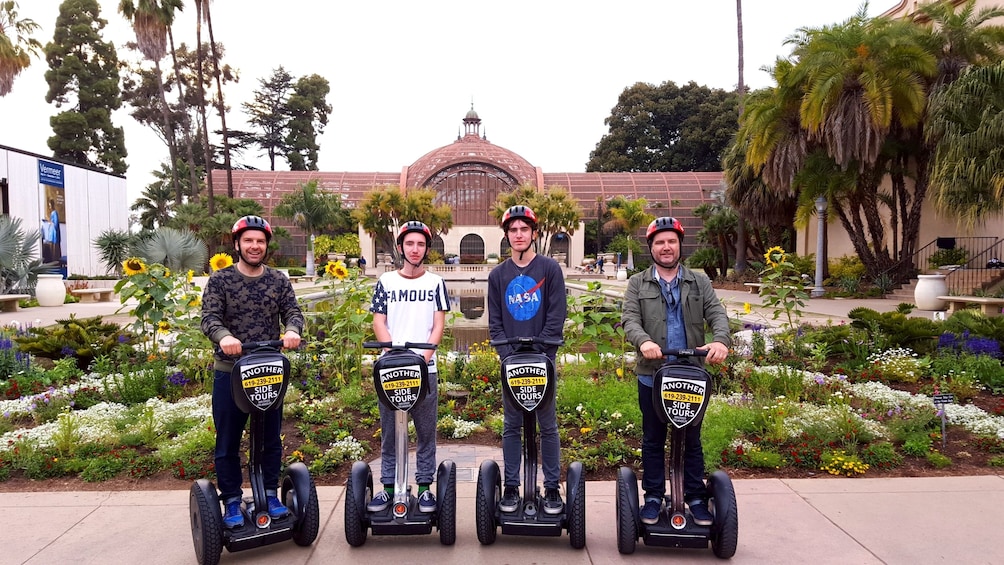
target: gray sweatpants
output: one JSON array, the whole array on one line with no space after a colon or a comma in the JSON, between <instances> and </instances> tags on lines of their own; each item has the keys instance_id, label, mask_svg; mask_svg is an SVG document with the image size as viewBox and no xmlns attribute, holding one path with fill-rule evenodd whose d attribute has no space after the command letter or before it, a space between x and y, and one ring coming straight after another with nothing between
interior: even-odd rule
<instances>
[{"instance_id":1,"label":"gray sweatpants","mask_svg":"<svg viewBox=\"0 0 1004 565\"><path fill-rule=\"evenodd\" d=\"M438 413L438 373L429 372L430 389L428 394L413 407L409 414L410 419L414 422L417 438L415 479L417 484L432 484L436 469L436 429ZM379 408L381 419L381 484L390 486L395 483L396 449L395 418L396 410L390 409L380 403Z\"/></svg>"}]
</instances>

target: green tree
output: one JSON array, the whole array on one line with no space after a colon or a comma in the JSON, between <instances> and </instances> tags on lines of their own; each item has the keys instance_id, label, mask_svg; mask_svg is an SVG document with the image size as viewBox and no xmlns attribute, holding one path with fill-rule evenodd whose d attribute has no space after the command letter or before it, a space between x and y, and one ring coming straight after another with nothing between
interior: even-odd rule
<instances>
[{"instance_id":1,"label":"green tree","mask_svg":"<svg viewBox=\"0 0 1004 565\"><path fill-rule=\"evenodd\" d=\"M148 236L136 242L134 249L135 256L144 259L146 263L159 263L176 272L184 272L190 270L200 272L206 264L208 259L208 253L205 243L192 232L187 230L180 230L169 227L161 227Z\"/></svg>"},{"instance_id":2,"label":"green tree","mask_svg":"<svg viewBox=\"0 0 1004 565\"><path fill-rule=\"evenodd\" d=\"M445 233L453 226L453 215L450 206L433 204L435 193L427 189L410 189L404 192L398 186L389 186L374 189L366 193L356 209L352 210L352 217L373 239L377 251L391 253L396 262L399 258L395 240L397 230L402 223L417 219L424 222L434 234Z\"/></svg>"},{"instance_id":3,"label":"green tree","mask_svg":"<svg viewBox=\"0 0 1004 565\"><path fill-rule=\"evenodd\" d=\"M318 152L319 148L317 137L322 134L332 108L325 100L330 90L329 82L319 75L315 74L298 79L293 88L293 92L287 101L287 113L289 118L285 143L287 149L286 158L291 170L317 170Z\"/></svg>"},{"instance_id":4,"label":"green tree","mask_svg":"<svg viewBox=\"0 0 1004 565\"><path fill-rule=\"evenodd\" d=\"M164 123L164 130L170 156L170 168L175 195L175 204L182 203L182 189L178 178L177 163L177 142L164 87L160 62L166 55L168 32L174 20L174 11L183 9L183 2L179 0L120 0L118 10L132 25L136 36L138 49L146 59L153 63L160 104L161 115Z\"/></svg>"},{"instance_id":5,"label":"green tree","mask_svg":"<svg viewBox=\"0 0 1004 565\"><path fill-rule=\"evenodd\" d=\"M286 105L293 82L293 77L280 65L268 79L259 79L259 88L254 91L254 101L242 105L247 116L249 124L254 127L254 131L240 134L251 145L255 145L265 152L270 162L270 170L275 170L276 155L285 155L288 151L286 143L286 134L289 117Z\"/></svg>"},{"instance_id":6,"label":"green tree","mask_svg":"<svg viewBox=\"0 0 1004 565\"><path fill-rule=\"evenodd\" d=\"M325 192L318 189L318 183L316 179L299 185L299 190L286 194L275 208L274 213L280 217L292 220L297 226L303 230L307 238L306 265L307 274L312 276L316 273L314 259L313 240L319 230L326 227L341 231L347 229L348 216L342 213L341 200L339 195Z\"/></svg>"},{"instance_id":7,"label":"green tree","mask_svg":"<svg viewBox=\"0 0 1004 565\"><path fill-rule=\"evenodd\" d=\"M646 83L637 83L622 92L605 123L610 128L591 153L585 169L590 172L621 171L625 172L686 171L720 171L720 155L737 130L738 115L737 111L738 97L735 92L713 89L691 82L681 87L670 81L657 86Z\"/></svg>"},{"instance_id":8,"label":"green tree","mask_svg":"<svg viewBox=\"0 0 1004 565\"><path fill-rule=\"evenodd\" d=\"M32 55L38 56L42 48L41 44L30 35L41 27L32 20L27 18L19 18L17 1L7 0L0 3L0 96L5 96L11 91L14 79L25 69L30 65Z\"/></svg>"},{"instance_id":9,"label":"green tree","mask_svg":"<svg viewBox=\"0 0 1004 565\"><path fill-rule=\"evenodd\" d=\"M222 89L223 79L223 68L219 65L222 59L221 46L217 44L215 40L210 7L211 0L194 0L197 11L197 31L201 31L201 22L206 22L209 36L209 44L211 55L210 61L213 69L212 76L215 82L216 90L216 97L214 101L221 123L223 151L223 167L226 172L227 182L227 197L234 198L229 130L226 123L226 107ZM200 78L202 75L202 43L201 35L197 39L198 55ZM203 129L208 133L208 126L203 119ZM210 195L210 208L213 204L212 195ZM207 140L205 146L209 145Z\"/></svg>"},{"instance_id":10,"label":"green tree","mask_svg":"<svg viewBox=\"0 0 1004 565\"><path fill-rule=\"evenodd\" d=\"M561 232L571 235L579 228L580 219L580 206L578 200L571 195L566 188L559 186L552 186L540 191L534 185L522 184L513 191L499 194L491 213L499 223L507 208L515 205L525 205L530 207L538 217L539 245L541 254L548 255L551 241L554 235Z\"/></svg>"},{"instance_id":11,"label":"green tree","mask_svg":"<svg viewBox=\"0 0 1004 565\"><path fill-rule=\"evenodd\" d=\"M102 167L116 174L124 174L127 169L124 130L112 124L111 113L121 105L117 54L112 43L103 41L100 34L108 22L101 18L97 0L65 0L60 6L53 39L44 49L49 68L45 75L49 87L45 100L59 108L68 104L69 108L50 118L54 134L47 142L55 157L85 166Z\"/></svg>"},{"instance_id":12,"label":"green tree","mask_svg":"<svg viewBox=\"0 0 1004 565\"><path fill-rule=\"evenodd\" d=\"M136 201L131 205L130 209L135 212L139 212L139 225L146 230L152 230L159 226L163 226L167 224L171 217L173 194L173 190L170 184L170 172L167 166L162 164L160 170L154 172L156 180L147 186Z\"/></svg>"},{"instance_id":13,"label":"green tree","mask_svg":"<svg viewBox=\"0 0 1004 565\"><path fill-rule=\"evenodd\" d=\"M1004 211L1004 61L992 66L971 69L932 98L929 137L939 140L933 161L930 184L934 203L943 213L953 213L965 227L972 227L982 223L988 217Z\"/></svg>"},{"instance_id":14,"label":"green tree","mask_svg":"<svg viewBox=\"0 0 1004 565\"><path fill-rule=\"evenodd\" d=\"M37 229L33 230L25 230L22 226L22 219L5 215L0 215L0 294L6 294L13 290L21 290L34 287L38 274L43 270L44 266L37 254L40 235Z\"/></svg>"},{"instance_id":15,"label":"green tree","mask_svg":"<svg viewBox=\"0 0 1004 565\"><path fill-rule=\"evenodd\" d=\"M643 198L629 199L623 196L616 196L609 201L608 210L611 218L604 227L607 232L621 231L630 239L634 238L637 231L646 226L654 219L653 215L646 212L647 200ZM634 269L634 259L632 250L629 246L626 265L628 269Z\"/></svg>"},{"instance_id":16,"label":"green tree","mask_svg":"<svg viewBox=\"0 0 1004 565\"><path fill-rule=\"evenodd\" d=\"M126 230L106 229L101 232L97 238L93 241L93 245L98 249L99 257L106 267L106 273L114 273L117 277L122 277L123 271L123 264L131 255L137 239L135 235Z\"/></svg>"},{"instance_id":17,"label":"green tree","mask_svg":"<svg viewBox=\"0 0 1004 565\"><path fill-rule=\"evenodd\" d=\"M725 203L723 194L715 194L715 201L703 203L694 209L694 215L702 220L702 227L694 236L697 242L715 250L713 257L718 261L710 266L706 260L701 266L712 279L727 273L733 248L733 243L737 237L738 216L733 208Z\"/></svg>"}]
</instances>

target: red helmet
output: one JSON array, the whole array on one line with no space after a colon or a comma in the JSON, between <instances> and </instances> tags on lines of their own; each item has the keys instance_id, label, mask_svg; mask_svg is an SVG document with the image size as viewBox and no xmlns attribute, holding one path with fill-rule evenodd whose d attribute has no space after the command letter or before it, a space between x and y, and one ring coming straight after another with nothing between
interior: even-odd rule
<instances>
[{"instance_id":1,"label":"red helmet","mask_svg":"<svg viewBox=\"0 0 1004 565\"><path fill-rule=\"evenodd\" d=\"M538 221L535 213L529 207L522 205L514 205L506 210L502 217L501 224L503 230L507 230L510 222L517 219L523 220L530 225L532 230L536 230Z\"/></svg>"},{"instance_id":2,"label":"red helmet","mask_svg":"<svg viewBox=\"0 0 1004 565\"><path fill-rule=\"evenodd\" d=\"M266 243L270 243L273 234L272 229L269 223L261 217L253 215L247 215L237 220L233 226L231 231L234 242L238 241L242 233L250 229L255 229L264 232L266 239Z\"/></svg>"},{"instance_id":3,"label":"red helmet","mask_svg":"<svg viewBox=\"0 0 1004 565\"><path fill-rule=\"evenodd\" d=\"M425 237L427 247L431 247L432 241L432 233L428 226L422 222L418 221L409 221L402 225L396 239L397 245L401 245L406 234L410 232L415 232L422 233Z\"/></svg>"},{"instance_id":4,"label":"red helmet","mask_svg":"<svg viewBox=\"0 0 1004 565\"><path fill-rule=\"evenodd\" d=\"M673 217L659 217L652 221L647 228L646 235L649 245L651 245L653 239L657 233L664 231L671 230L676 232L682 241L685 232L683 227L679 220Z\"/></svg>"}]
</instances>

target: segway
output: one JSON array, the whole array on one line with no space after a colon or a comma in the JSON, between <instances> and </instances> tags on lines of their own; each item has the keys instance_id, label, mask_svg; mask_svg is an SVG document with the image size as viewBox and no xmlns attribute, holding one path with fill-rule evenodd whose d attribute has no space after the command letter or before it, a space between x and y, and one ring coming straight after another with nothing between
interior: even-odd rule
<instances>
[{"instance_id":1,"label":"segway","mask_svg":"<svg viewBox=\"0 0 1004 565\"><path fill-rule=\"evenodd\" d=\"M207 479L197 479L190 489L190 518L196 556L200 565L214 565L219 562L223 546L232 553L292 539L299 546L310 546L318 535L320 520L318 498L315 485L306 466L298 461L287 467L280 480L279 498L291 512L283 518L273 519L269 516L262 467L264 444L264 414L271 410L281 410L290 375L290 362L280 351L283 343L281 339L243 344L244 353L234 364L231 379L232 397L239 410L250 414L250 449L248 467L252 496L243 499L245 520L241 527L230 529L223 528L221 505L216 487Z\"/></svg>"},{"instance_id":2,"label":"segway","mask_svg":"<svg viewBox=\"0 0 1004 565\"><path fill-rule=\"evenodd\" d=\"M710 526L697 525L684 503L684 488L683 484L685 437L687 427L701 422L710 399L712 386L711 377L704 368L682 360L668 360L655 374L652 401L661 421L671 425L669 484L670 491L665 508L656 524L646 524L640 521L639 488L635 474L630 467L620 467L617 477L617 495L616 502L618 551L624 555L635 552L636 540L642 536L645 545L707 549L709 542L715 555L725 560L735 555L738 539L738 518L735 491L729 475L719 469L708 478L709 508L714 518ZM677 357L706 356L706 350L684 349L664 349L662 354Z\"/></svg>"},{"instance_id":3,"label":"segway","mask_svg":"<svg viewBox=\"0 0 1004 565\"><path fill-rule=\"evenodd\" d=\"M413 495L408 480L408 416L410 409L430 392L428 366L423 357L410 349L434 349L436 345L424 343L374 342L363 343L365 348L389 348L373 365L373 380L379 401L386 407L395 410L396 468L393 500L387 509L372 513L366 508L374 493L373 477L369 465L361 460L353 464L346 486L345 519L345 537L350 546L357 547L365 544L368 529L375 535L418 535L431 533L434 526L438 529L441 545L454 545L456 537L456 467L453 461L443 461L438 466L436 480L437 510L428 514L419 510L418 497Z\"/></svg>"},{"instance_id":4,"label":"segway","mask_svg":"<svg viewBox=\"0 0 1004 565\"><path fill-rule=\"evenodd\" d=\"M536 337L518 337L490 341L491 346L516 345L516 351L502 360L501 371L503 392L521 408L523 413L523 497L515 512L502 512L498 509L503 487L499 466L494 460L485 460L479 469L476 505L476 525L479 542L485 546L495 542L499 526L503 534L539 536L560 536L567 530L572 548L580 549L585 546L585 484L584 471L581 461L569 464L566 475L566 500L562 513L550 515L543 512L543 498L537 480L538 450L536 409L544 401L554 397L556 385L556 373L554 364L548 356L538 350L537 345L561 345L563 341Z\"/></svg>"}]
</instances>

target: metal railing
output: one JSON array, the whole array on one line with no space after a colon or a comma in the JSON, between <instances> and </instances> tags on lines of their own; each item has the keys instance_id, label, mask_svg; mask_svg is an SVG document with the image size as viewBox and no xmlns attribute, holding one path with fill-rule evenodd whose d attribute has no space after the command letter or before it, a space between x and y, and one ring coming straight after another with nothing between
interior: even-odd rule
<instances>
[{"instance_id":1,"label":"metal railing","mask_svg":"<svg viewBox=\"0 0 1004 565\"><path fill-rule=\"evenodd\" d=\"M951 294L969 294L983 291L1004 277L1004 269L989 268L992 259L999 259L1004 251L1004 242L999 237L989 236L966 236L964 237L939 237L925 245L914 254L913 263L920 273L936 271L946 274L946 284ZM959 253L962 260L954 264L945 264L946 255L950 256L953 252Z\"/></svg>"}]
</instances>

